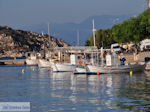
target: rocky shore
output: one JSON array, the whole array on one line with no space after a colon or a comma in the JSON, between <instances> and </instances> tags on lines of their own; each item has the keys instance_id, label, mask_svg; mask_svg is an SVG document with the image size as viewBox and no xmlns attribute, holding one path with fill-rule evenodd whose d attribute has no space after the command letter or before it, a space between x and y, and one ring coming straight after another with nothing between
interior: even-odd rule
<instances>
[{"instance_id":1,"label":"rocky shore","mask_svg":"<svg viewBox=\"0 0 150 112\"><path fill-rule=\"evenodd\" d=\"M58 47L68 46L70 45L60 39L55 38L51 36L50 37L50 43L49 40L49 36L46 34L42 35L42 34L35 33L30 31L16 30L13 29L9 27L5 26L0 26L0 57L20 57L25 56L26 51L27 52L31 52L33 51L40 52L44 50L44 49L46 50L51 47L51 48Z\"/></svg>"}]
</instances>

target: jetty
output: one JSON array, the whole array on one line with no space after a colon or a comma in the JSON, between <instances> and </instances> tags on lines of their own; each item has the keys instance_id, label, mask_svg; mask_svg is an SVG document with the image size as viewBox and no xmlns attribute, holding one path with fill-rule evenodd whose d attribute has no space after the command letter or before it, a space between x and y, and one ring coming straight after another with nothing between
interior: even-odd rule
<instances>
[{"instance_id":1,"label":"jetty","mask_svg":"<svg viewBox=\"0 0 150 112\"><path fill-rule=\"evenodd\" d=\"M25 65L26 57L3 57L5 58L0 58L0 64L3 65Z\"/></svg>"}]
</instances>

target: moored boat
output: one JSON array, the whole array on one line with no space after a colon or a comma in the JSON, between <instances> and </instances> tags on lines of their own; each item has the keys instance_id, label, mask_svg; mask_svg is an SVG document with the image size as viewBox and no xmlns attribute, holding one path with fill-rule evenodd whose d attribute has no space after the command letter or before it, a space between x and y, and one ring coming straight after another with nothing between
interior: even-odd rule
<instances>
[{"instance_id":1,"label":"moored boat","mask_svg":"<svg viewBox=\"0 0 150 112\"><path fill-rule=\"evenodd\" d=\"M145 63L133 64L127 64L127 63L125 64L126 59L124 58L122 58L119 60L116 54L110 55L111 54L107 54L106 57L106 65L100 66L91 65L87 65L87 68L88 72L93 73L97 73L99 72L101 74L105 74L120 73L129 73L130 71L135 72L139 72L144 70L145 68Z\"/></svg>"},{"instance_id":2,"label":"moored boat","mask_svg":"<svg viewBox=\"0 0 150 112\"><path fill-rule=\"evenodd\" d=\"M104 67L100 66L102 67L98 66L90 65L87 66L88 72L96 74L99 72L101 74L110 74L114 73L112 74L116 73L114 74L119 73L129 73L130 71L135 72L140 72L144 70L145 66L145 64L140 65L142 64L135 64L133 65L126 65L120 66L122 65L118 66L114 67L116 66L112 67L114 66L107 67L109 66L102 66Z\"/></svg>"},{"instance_id":3,"label":"moored boat","mask_svg":"<svg viewBox=\"0 0 150 112\"><path fill-rule=\"evenodd\" d=\"M53 72L73 72L75 69L76 67L77 66L70 63L57 63L51 62L51 65Z\"/></svg>"},{"instance_id":4,"label":"moored boat","mask_svg":"<svg viewBox=\"0 0 150 112\"><path fill-rule=\"evenodd\" d=\"M27 53L27 57L26 62L27 65L37 65L38 63L37 57L36 53L32 52L33 53L29 52L31 53Z\"/></svg>"},{"instance_id":5,"label":"moored boat","mask_svg":"<svg viewBox=\"0 0 150 112\"><path fill-rule=\"evenodd\" d=\"M75 72L74 70L74 74L86 74L87 73L86 68L76 67Z\"/></svg>"},{"instance_id":6,"label":"moored boat","mask_svg":"<svg viewBox=\"0 0 150 112\"><path fill-rule=\"evenodd\" d=\"M46 68L49 67L47 68L51 67L51 63L50 60L46 59L39 59L38 62L38 67L45 68Z\"/></svg>"}]
</instances>

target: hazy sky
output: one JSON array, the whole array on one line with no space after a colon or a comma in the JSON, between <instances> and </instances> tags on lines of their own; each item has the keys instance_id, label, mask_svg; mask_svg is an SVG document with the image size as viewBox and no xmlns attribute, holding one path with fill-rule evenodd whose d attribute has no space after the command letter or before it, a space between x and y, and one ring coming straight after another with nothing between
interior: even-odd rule
<instances>
[{"instance_id":1,"label":"hazy sky","mask_svg":"<svg viewBox=\"0 0 150 112\"><path fill-rule=\"evenodd\" d=\"M75 22L78 23L82 21L90 16L107 14L112 15L134 14L140 13L147 8L147 0L0 0L0 25L6 25L10 26L17 27L27 26L35 24L46 23L49 21L53 23Z\"/></svg>"}]
</instances>

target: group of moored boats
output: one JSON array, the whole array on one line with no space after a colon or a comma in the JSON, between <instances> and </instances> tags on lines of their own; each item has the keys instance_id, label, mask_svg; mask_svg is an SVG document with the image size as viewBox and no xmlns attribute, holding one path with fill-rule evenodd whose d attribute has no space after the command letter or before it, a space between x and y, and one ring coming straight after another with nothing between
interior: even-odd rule
<instances>
[{"instance_id":1,"label":"group of moored boats","mask_svg":"<svg viewBox=\"0 0 150 112\"><path fill-rule=\"evenodd\" d=\"M26 59L26 64L29 65L38 65L38 67L47 67L51 68L51 71L56 72L72 72L76 74L94 74L119 73L126 73L131 71L135 72L139 72L144 70L145 68L145 63L139 63L133 64L129 63L125 63L125 59L119 59L115 53L109 53L104 57L103 49L104 48L101 48L100 55L98 54L99 50L95 47L95 36L94 19L93 22L93 33L94 39L93 37L94 47L76 46L78 47L62 47L55 50L56 51L58 50L60 54L60 55L58 55L61 59L61 53L63 49L64 51L62 52L66 52L71 54L70 57L70 63L62 62L61 61L57 62L50 56L46 58L36 58L36 54L31 54L29 58ZM81 56L84 58L78 58L78 56L76 56L80 54L84 54ZM86 53L89 55L90 59L87 59ZM49 23L48 25L48 32L49 30ZM95 52L95 56L94 54ZM106 58L104 59L102 58ZM49 37L50 39L50 36Z\"/></svg>"},{"instance_id":2,"label":"group of moored boats","mask_svg":"<svg viewBox=\"0 0 150 112\"><path fill-rule=\"evenodd\" d=\"M145 64L144 62L142 63L131 64L127 63L123 63L115 56L117 55L108 54L105 60L101 60L104 62L100 64L88 63L86 62L88 61L84 61L84 63L71 63L71 59L69 63L56 62L50 58L44 59L36 59L35 55L30 56L30 58L27 58L26 63L28 65L38 65L38 67L46 67L51 68L51 71L56 72L72 72L76 74L101 74L122 73L129 73L130 71L137 72L143 71L145 68ZM73 55L69 56L72 57L72 56ZM74 55L73 57L75 57ZM74 58L73 60L75 60Z\"/></svg>"}]
</instances>

